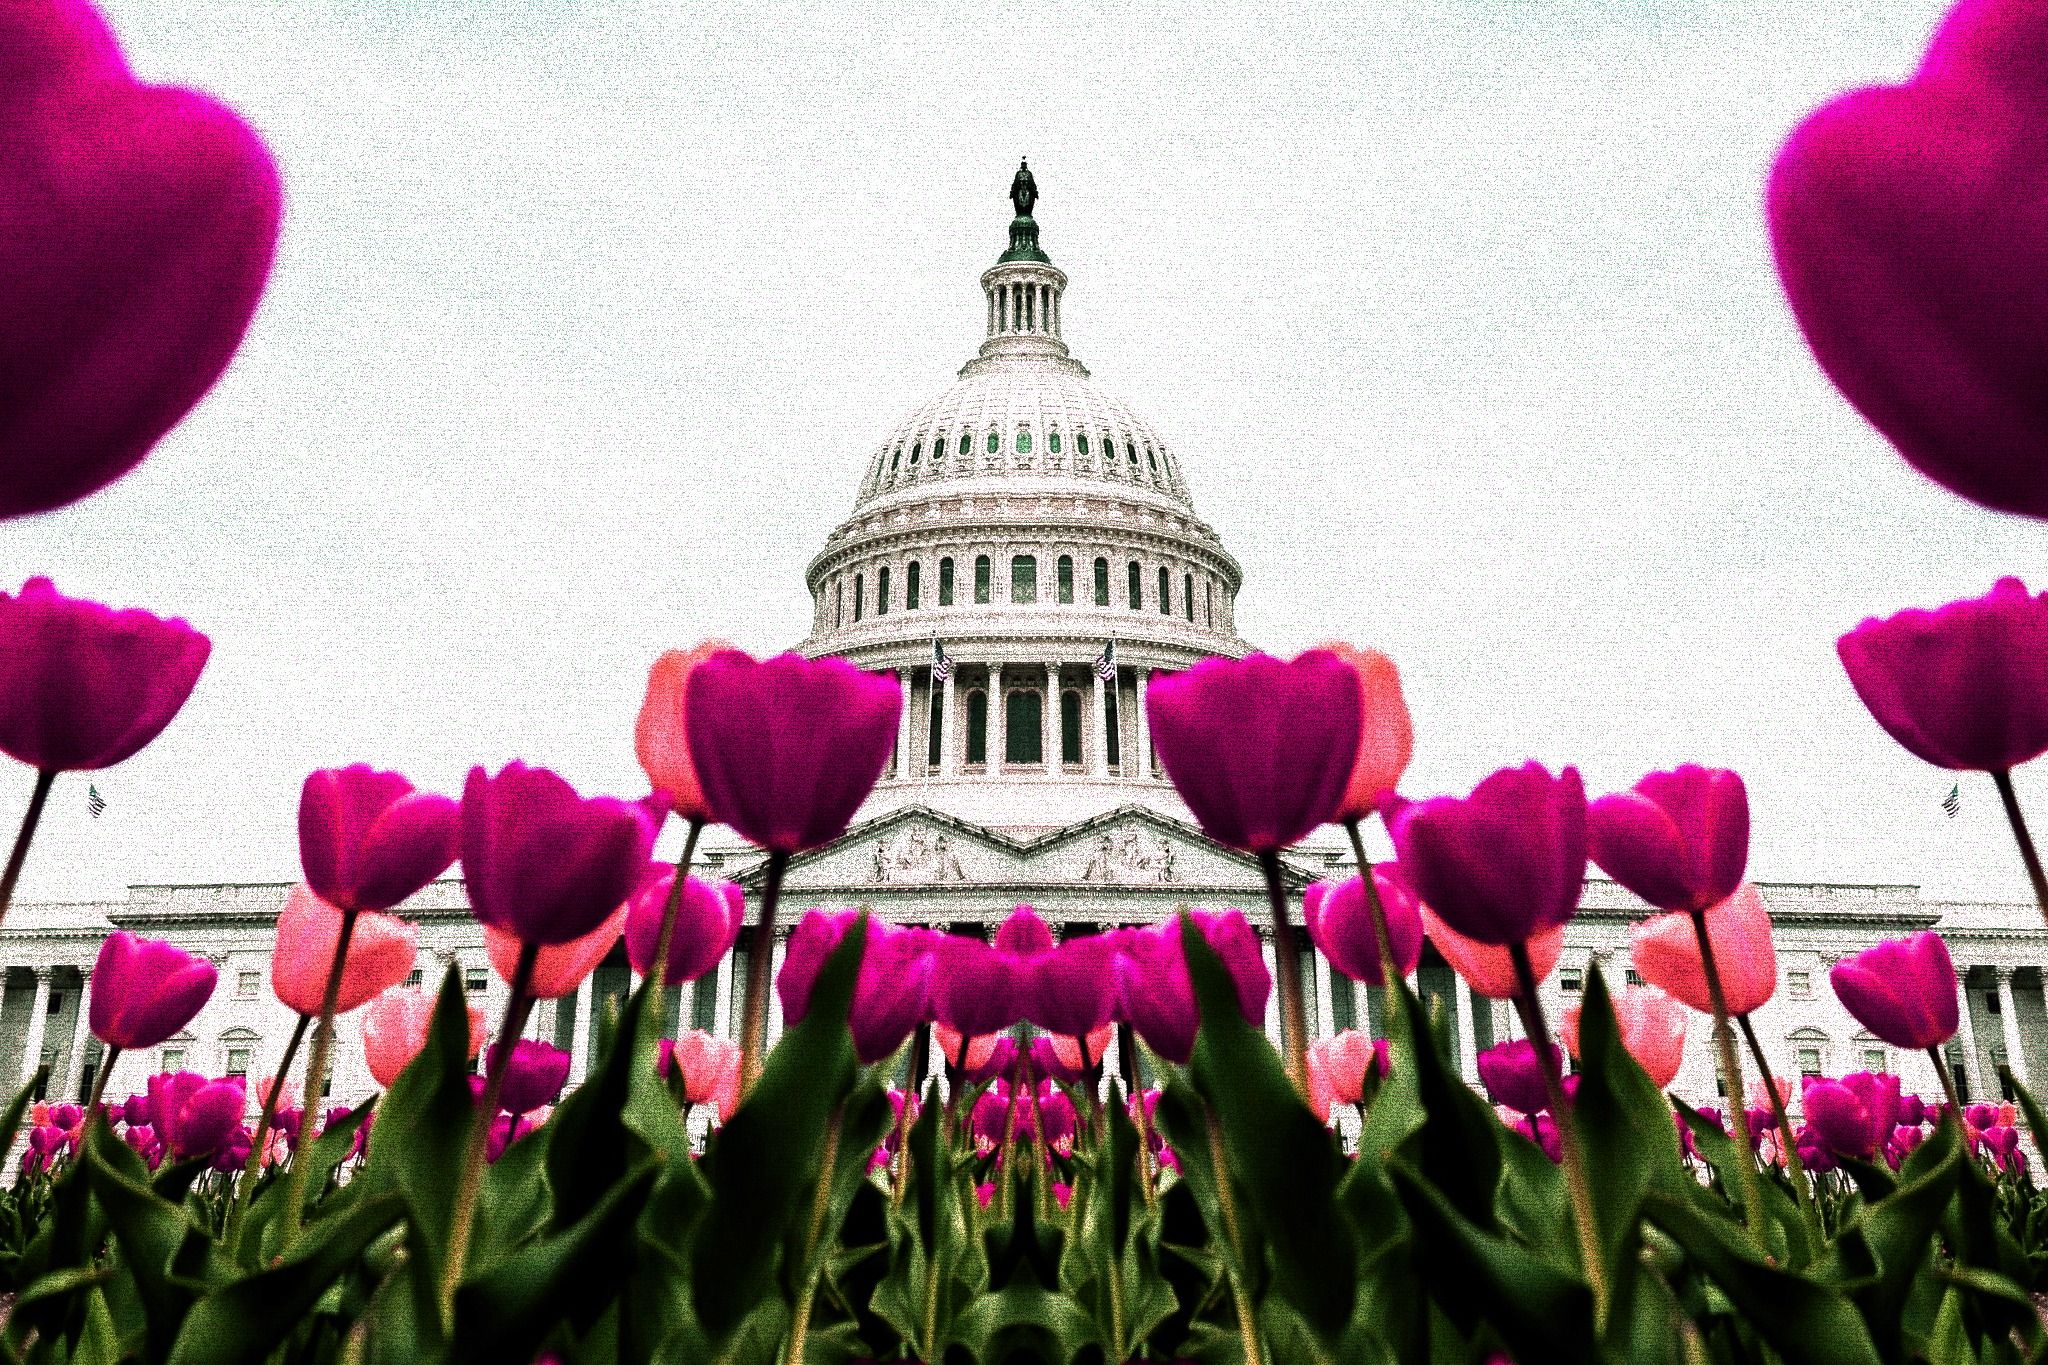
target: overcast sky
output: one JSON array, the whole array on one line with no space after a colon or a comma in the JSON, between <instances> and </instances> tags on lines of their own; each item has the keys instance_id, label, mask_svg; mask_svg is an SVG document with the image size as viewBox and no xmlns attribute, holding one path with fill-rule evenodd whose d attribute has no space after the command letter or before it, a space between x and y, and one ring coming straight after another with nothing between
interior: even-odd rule
<instances>
[{"instance_id":1,"label":"overcast sky","mask_svg":"<svg viewBox=\"0 0 2048 1365\"><path fill-rule=\"evenodd\" d=\"M1045 248L1070 275L1065 331L1078 356L1179 447L1200 510L1246 567L1240 628L1280 652L1338 635L1396 656L1417 722L1413 793L1455 790L1524 757L1580 764L1595 791L1687 759L1739 768L1750 783L1757 878L1921 882L1931 894L2020 898L2025 885L1987 778L1965 778L1960 818L1941 812L1952 779L1898 750L1855 702L1832 646L1861 617L1983 592L2003 572L2041 579L2048 527L1979 511L1915 476L1830 389L1798 339L1771 270L1759 203L1766 166L1787 129L1830 92L1908 73L1940 10L1926 1L1562 0L1243 8L1196 18L1048 6L703 7L650 3L109 0L136 69L226 96L264 132L284 169L288 213L277 273L244 350L220 387L133 477L70 511L0 527L0 577L50 572L65 591L188 617L216 646L192 703L155 747L94 779L110 807L91 820L82 777L61 783L23 886L30 898L111 895L126 883L292 878L297 790L307 769L365 759L453 791L470 765L526 757L589 789L639 793L630 729L653 654L718 634L761 652L793 644L809 625L801 569L850 505L865 457L905 411L944 386L981 339L979 273L1002 248L1015 161L1032 159ZM10 827L30 787L26 770L1 774L0 823ZM2048 825L2048 774L2020 781Z\"/></svg>"}]
</instances>

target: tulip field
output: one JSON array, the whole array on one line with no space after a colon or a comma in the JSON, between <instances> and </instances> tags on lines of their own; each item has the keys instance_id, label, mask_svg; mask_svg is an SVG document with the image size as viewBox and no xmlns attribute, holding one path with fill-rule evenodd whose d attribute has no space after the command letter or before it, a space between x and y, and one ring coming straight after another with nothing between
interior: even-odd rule
<instances>
[{"instance_id":1,"label":"tulip field","mask_svg":"<svg viewBox=\"0 0 2048 1365\"><path fill-rule=\"evenodd\" d=\"M88 1021L107 1058L80 1102L0 1101L0 1361L199 1363L544 1362L1345 1365L1762 1365L2013 1365L2048 1360L2048 1195L2036 1181L2048 1115L2019 1084L2012 1103L1961 1103L1942 1050L1958 1029L1958 977L1937 933L1886 940L1833 966L1832 991L1872 1036L1929 1060L1942 1091L1910 1095L1893 1074L1779 1078L1748 1020L1779 988L1770 912L1748 877L1750 805L1741 775L1682 762L1590 797L1576 768L1506 765L1460 796L1404 788L1415 737L1394 662L1350 645L1210 661L1151 683L1146 716L1161 764L1204 834L1264 867L1267 901L1064 938L1021 905L986 940L783 899L788 860L842 836L888 763L904 702L894 677L792 653L762 660L713 642L654 659L632 745L648 790L590 796L538 763L473 768L461 793L437 794L361 763L308 774L298 814L302 879L279 913L269 986L299 1020L278 1075L250 1079L172 1072L111 1092L116 1060L155 1053L210 1000L217 968L176 942L113 932L92 971ZM0 1L0 157L49 191L0 207L0 518L64 506L121 477L205 393L234 353L266 281L278 229L278 175L256 135L212 99L134 81L105 22L86 0ZM2047 246L2048 2L1962 0L1911 82L1842 96L1796 129L1773 170L1767 211L1786 296L1826 374L1917 469L1969 500L2048 517L2048 299L2001 263ZM25 807L0 884L0 934L52 788L132 757L172 724L205 673L212 642L185 621L68 596L41 576L0 597L0 750L20 764ZM1838 658L1879 731L1933 767L1990 777L2044 916L2048 887L2013 775L2048 751L2048 599L2009 577L1980 597L1870 618L1839 637ZM1594 866L1651 907L1632 930L1630 986L1589 973L1578 1008L1550 1018L1541 996ZM507 1001L485 1018L454 971L419 988L410 897L457 866ZM572 994L621 940L638 981L573 1089L566 1052L527 1036L535 1003ZM1461 1081L1449 1037L1410 984L1426 944L1520 1025ZM751 952L733 1039L660 1029L669 993L719 968L745 928L787 953ZM1309 946L1377 998L1385 1036L1310 1037L1300 965ZM1348 835L1361 875L1287 892L1281 854L1325 826ZM718 825L762 851L757 891L691 873L700 834ZM1669 1091L1688 1049L1711 1050L1725 1105L1698 1108ZM319 1104L341 1049L359 1049L379 1091L349 1106ZM106 281L71 292L36 282L108 263ZM678 863L652 856L671 821L683 836ZM1396 856L1366 857L1377 823Z\"/></svg>"}]
</instances>

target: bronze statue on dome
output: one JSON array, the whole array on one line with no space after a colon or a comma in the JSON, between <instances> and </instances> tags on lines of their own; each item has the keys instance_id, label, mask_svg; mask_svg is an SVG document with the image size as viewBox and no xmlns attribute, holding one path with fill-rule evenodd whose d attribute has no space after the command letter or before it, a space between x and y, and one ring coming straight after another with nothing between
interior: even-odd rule
<instances>
[{"instance_id":1,"label":"bronze statue on dome","mask_svg":"<svg viewBox=\"0 0 2048 1365\"><path fill-rule=\"evenodd\" d=\"M1020 167L1013 180L1009 193L1018 217L1030 217L1038 195L1035 182L1026 160L1020 161Z\"/></svg>"}]
</instances>

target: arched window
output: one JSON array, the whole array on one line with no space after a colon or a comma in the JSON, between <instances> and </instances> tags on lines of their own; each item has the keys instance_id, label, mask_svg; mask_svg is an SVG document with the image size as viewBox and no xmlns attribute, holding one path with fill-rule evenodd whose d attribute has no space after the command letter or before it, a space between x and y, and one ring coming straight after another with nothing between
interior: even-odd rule
<instances>
[{"instance_id":1,"label":"arched window","mask_svg":"<svg viewBox=\"0 0 2048 1365\"><path fill-rule=\"evenodd\" d=\"M1105 436L1102 442L1102 451L1106 463L1113 464L1116 457L1114 442Z\"/></svg>"},{"instance_id":2,"label":"arched window","mask_svg":"<svg viewBox=\"0 0 2048 1365\"><path fill-rule=\"evenodd\" d=\"M885 565L878 571L876 615L885 614L889 611L891 603L891 569Z\"/></svg>"},{"instance_id":3,"label":"arched window","mask_svg":"<svg viewBox=\"0 0 2048 1365\"><path fill-rule=\"evenodd\" d=\"M1147 465L1154 480L1159 480L1160 470L1152 448L1148 446L1145 451Z\"/></svg>"},{"instance_id":4,"label":"arched window","mask_svg":"<svg viewBox=\"0 0 2048 1365\"><path fill-rule=\"evenodd\" d=\"M1136 443L1127 438L1124 449L1127 461L1135 472L1138 464L1138 449Z\"/></svg>"},{"instance_id":5,"label":"arched window","mask_svg":"<svg viewBox=\"0 0 2048 1365\"><path fill-rule=\"evenodd\" d=\"M908 566L906 576L906 589L905 606L907 610L916 610L920 609L921 567L917 561L912 561Z\"/></svg>"},{"instance_id":6,"label":"arched window","mask_svg":"<svg viewBox=\"0 0 2048 1365\"><path fill-rule=\"evenodd\" d=\"M1000 446L999 433L992 428L987 434L986 441L986 452L992 455L998 453Z\"/></svg>"},{"instance_id":7,"label":"arched window","mask_svg":"<svg viewBox=\"0 0 2048 1365\"><path fill-rule=\"evenodd\" d=\"M1204 624L1213 627L1215 623L1214 602L1214 589L1215 585L1213 579L1205 579L1204 588Z\"/></svg>"},{"instance_id":8,"label":"arched window","mask_svg":"<svg viewBox=\"0 0 2048 1365\"><path fill-rule=\"evenodd\" d=\"M1050 453L1056 455L1061 453L1061 436L1059 430L1055 429L1048 434L1048 448Z\"/></svg>"},{"instance_id":9,"label":"arched window","mask_svg":"<svg viewBox=\"0 0 2048 1365\"><path fill-rule=\"evenodd\" d=\"M1094 604L1105 608L1110 605L1109 564L1106 558L1099 557L1094 560Z\"/></svg>"},{"instance_id":10,"label":"arched window","mask_svg":"<svg viewBox=\"0 0 2048 1365\"><path fill-rule=\"evenodd\" d=\"M1069 689L1061 692L1061 755L1063 763L1078 764L1082 762L1082 697L1078 691Z\"/></svg>"},{"instance_id":11,"label":"arched window","mask_svg":"<svg viewBox=\"0 0 2048 1365\"><path fill-rule=\"evenodd\" d=\"M972 433L964 430L961 434L957 453L961 457L965 457L971 454L972 446Z\"/></svg>"},{"instance_id":12,"label":"arched window","mask_svg":"<svg viewBox=\"0 0 2048 1365\"><path fill-rule=\"evenodd\" d=\"M1085 432L1077 432L1075 437L1077 454L1085 456L1089 453L1088 440Z\"/></svg>"},{"instance_id":13,"label":"arched window","mask_svg":"<svg viewBox=\"0 0 2048 1365\"><path fill-rule=\"evenodd\" d=\"M1005 700L1006 712L1005 763L1034 764L1043 762L1041 694L1034 690L1018 689L1009 691Z\"/></svg>"},{"instance_id":14,"label":"arched window","mask_svg":"<svg viewBox=\"0 0 2048 1365\"><path fill-rule=\"evenodd\" d=\"M1034 604L1037 599L1036 563L1034 556L1019 555L1012 558L1012 567L1010 599L1013 604Z\"/></svg>"},{"instance_id":15,"label":"arched window","mask_svg":"<svg viewBox=\"0 0 2048 1365\"><path fill-rule=\"evenodd\" d=\"M843 580L835 579L834 586L834 628L842 627L844 623L845 588Z\"/></svg>"},{"instance_id":16,"label":"arched window","mask_svg":"<svg viewBox=\"0 0 2048 1365\"><path fill-rule=\"evenodd\" d=\"M966 737L966 763L971 764L984 764L986 760L987 718L987 697L985 692L977 689L968 694L966 705L967 730Z\"/></svg>"},{"instance_id":17,"label":"arched window","mask_svg":"<svg viewBox=\"0 0 2048 1365\"><path fill-rule=\"evenodd\" d=\"M856 574L854 579L853 598L853 620L857 623L863 619L864 599L864 579L862 574Z\"/></svg>"},{"instance_id":18,"label":"arched window","mask_svg":"<svg viewBox=\"0 0 2048 1365\"><path fill-rule=\"evenodd\" d=\"M1162 565L1157 572L1158 600L1158 608L1161 614L1171 615L1170 590L1170 571Z\"/></svg>"},{"instance_id":19,"label":"arched window","mask_svg":"<svg viewBox=\"0 0 2048 1365\"><path fill-rule=\"evenodd\" d=\"M942 741L944 717L943 688L935 685L929 694L928 722L927 771L937 771L942 759Z\"/></svg>"},{"instance_id":20,"label":"arched window","mask_svg":"<svg viewBox=\"0 0 2048 1365\"><path fill-rule=\"evenodd\" d=\"M1071 555L1061 555L1057 562L1057 599L1060 604L1069 605L1074 602L1073 561Z\"/></svg>"},{"instance_id":21,"label":"arched window","mask_svg":"<svg viewBox=\"0 0 2048 1365\"><path fill-rule=\"evenodd\" d=\"M909 462L910 466L914 468L919 464L922 450L922 442L913 443L911 450Z\"/></svg>"},{"instance_id":22,"label":"arched window","mask_svg":"<svg viewBox=\"0 0 2048 1365\"><path fill-rule=\"evenodd\" d=\"M891 479L895 478L899 470L903 457L903 451L900 447L895 450L889 466L889 474Z\"/></svg>"},{"instance_id":23,"label":"arched window","mask_svg":"<svg viewBox=\"0 0 2048 1365\"><path fill-rule=\"evenodd\" d=\"M976 557L975 564L975 604L988 604L991 600L991 561L989 556L984 554Z\"/></svg>"},{"instance_id":24,"label":"arched window","mask_svg":"<svg viewBox=\"0 0 2048 1365\"><path fill-rule=\"evenodd\" d=\"M1184 575L1183 592L1183 609L1185 618L1192 623L1195 619L1194 581L1191 573Z\"/></svg>"},{"instance_id":25,"label":"arched window","mask_svg":"<svg viewBox=\"0 0 2048 1365\"><path fill-rule=\"evenodd\" d=\"M1027 428L1021 428L1016 432L1015 443L1015 450L1021 454L1029 454L1032 448L1032 440L1030 432Z\"/></svg>"},{"instance_id":26,"label":"arched window","mask_svg":"<svg viewBox=\"0 0 2048 1365\"><path fill-rule=\"evenodd\" d=\"M940 560L939 567L938 605L942 607L954 605L954 560L950 557L945 557Z\"/></svg>"},{"instance_id":27,"label":"arched window","mask_svg":"<svg viewBox=\"0 0 2048 1365\"><path fill-rule=\"evenodd\" d=\"M1138 562L1132 560L1128 565L1128 605L1131 610L1142 610L1142 586L1141 569ZM855 618L858 619L858 607Z\"/></svg>"}]
</instances>

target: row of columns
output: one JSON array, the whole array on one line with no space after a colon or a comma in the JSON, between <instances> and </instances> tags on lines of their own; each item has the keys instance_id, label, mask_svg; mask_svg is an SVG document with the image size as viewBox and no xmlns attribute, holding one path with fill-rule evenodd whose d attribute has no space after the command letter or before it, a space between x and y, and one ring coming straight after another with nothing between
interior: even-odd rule
<instances>
[{"instance_id":1,"label":"row of columns","mask_svg":"<svg viewBox=\"0 0 2048 1365\"><path fill-rule=\"evenodd\" d=\"M2031 1085L2019 1024L2013 981L2015 966L1992 965L1998 996L2003 1048L2007 1066L2015 1080L2023 1085ZM1971 967L1965 966L1958 971L1961 1026L1968 1064L1975 1070L1985 1054L1980 1052L1968 981ZM1974 1078L1978 1083L1970 1088L1990 1094L1997 1084L1995 1074Z\"/></svg>"},{"instance_id":2,"label":"row of columns","mask_svg":"<svg viewBox=\"0 0 2048 1365\"><path fill-rule=\"evenodd\" d=\"M47 1038L47 1024L56 968L47 966L30 967L34 982L33 997L19 1074L12 1089L30 1083L40 1065ZM80 990L73 1019L70 1043L63 1074L52 1077L46 1093L66 1097L76 1094L82 1083L84 1058L89 1032L88 994L90 986L90 970L79 968Z\"/></svg>"},{"instance_id":3,"label":"row of columns","mask_svg":"<svg viewBox=\"0 0 2048 1365\"><path fill-rule=\"evenodd\" d=\"M1048 282L1012 282L992 286L988 292L988 331L990 336L1030 332L1043 333L1056 336L1060 334L1060 293Z\"/></svg>"},{"instance_id":4,"label":"row of columns","mask_svg":"<svg viewBox=\"0 0 2048 1365\"><path fill-rule=\"evenodd\" d=\"M1004 663L989 663L988 712L985 771L991 776L1001 776L1007 735L1007 710L1003 689ZM957 661L943 682L943 690L928 698L928 705L941 702L939 777L957 776L961 768L956 740ZM1094 725L1086 763L1093 776L1109 776L1108 685L1092 664L1085 665L1091 678ZM1056 771L1060 761L1061 664L1048 662L1045 700L1041 710L1041 751L1047 771ZM905 700L899 720L894 777L907 780L914 772L911 708L913 669L895 670ZM1144 766L1139 775L1150 777L1151 748L1146 700L1150 669L1138 667L1135 672L1137 707L1137 751Z\"/></svg>"}]
</instances>

